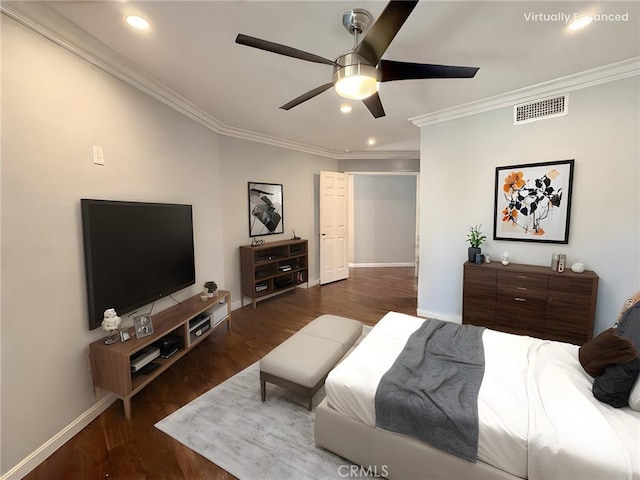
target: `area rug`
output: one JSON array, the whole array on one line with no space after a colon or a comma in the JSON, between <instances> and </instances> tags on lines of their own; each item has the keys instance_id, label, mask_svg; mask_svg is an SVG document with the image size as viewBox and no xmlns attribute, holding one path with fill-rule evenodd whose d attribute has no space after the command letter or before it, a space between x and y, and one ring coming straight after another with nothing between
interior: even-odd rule
<instances>
[{"instance_id":1,"label":"area rug","mask_svg":"<svg viewBox=\"0 0 640 480\"><path fill-rule=\"evenodd\" d=\"M191 402L156 424L156 427L241 480L296 480L341 479L349 470L351 463L342 458L315 446L313 435L315 408L324 397L324 388L314 396L313 412L308 411L305 398L275 385L267 384L267 401L263 403L260 397L259 366L257 362Z\"/></svg>"}]
</instances>

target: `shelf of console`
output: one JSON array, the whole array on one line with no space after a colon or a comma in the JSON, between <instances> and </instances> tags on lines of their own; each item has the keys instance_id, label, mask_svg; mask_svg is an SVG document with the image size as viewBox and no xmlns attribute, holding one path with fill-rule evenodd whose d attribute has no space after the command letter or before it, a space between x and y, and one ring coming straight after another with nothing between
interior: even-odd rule
<instances>
[{"instance_id":1,"label":"shelf of console","mask_svg":"<svg viewBox=\"0 0 640 480\"><path fill-rule=\"evenodd\" d=\"M141 338L136 338L132 328L130 330L131 340L106 345L103 338L90 344L90 357L94 388L98 399L103 391L110 392L123 401L126 419L131 419L131 398L184 356L213 332L225 323L230 330L231 310L230 291L218 291L217 295L202 302L199 294L192 297L151 317L154 333ZM168 358L158 357L152 361L160 365L148 374L131 372L131 356L169 334L182 337L182 347ZM193 339L189 327L189 321L203 312L212 310L211 327Z\"/></svg>"}]
</instances>

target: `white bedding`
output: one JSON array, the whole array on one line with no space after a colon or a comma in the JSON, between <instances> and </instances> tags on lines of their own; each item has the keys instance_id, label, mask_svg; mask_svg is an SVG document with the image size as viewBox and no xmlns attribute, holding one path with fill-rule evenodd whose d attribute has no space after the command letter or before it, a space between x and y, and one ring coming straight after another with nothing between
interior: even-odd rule
<instances>
[{"instance_id":1,"label":"white bedding","mask_svg":"<svg viewBox=\"0 0 640 480\"><path fill-rule=\"evenodd\" d=\"M519 477L534 479L609 479L640 480L640 413L627 408L616 409L596 400L591 393L592 379L578 363L578 346L485 330L483 337L485 356L485 372L478 399L479 427L478 459ZM376 325L355 350L330 373L325 384L329 405L338 412L375 427L375 393L380 379L392 365L411 334L425 321L421 318L390 312Z\"/></svg>"}]
</instances>

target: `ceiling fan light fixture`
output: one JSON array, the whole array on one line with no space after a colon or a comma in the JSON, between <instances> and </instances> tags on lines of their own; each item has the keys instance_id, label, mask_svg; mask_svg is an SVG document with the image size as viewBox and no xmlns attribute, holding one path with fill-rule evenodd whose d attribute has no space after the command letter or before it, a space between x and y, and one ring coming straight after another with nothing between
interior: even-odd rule
<instances>
[{"instance_id":1,"label":"ceiling fan light fixture","mask_svg":"<svg viewBox=\"0 0 640 480\"><path fill-rule=\"evenodd\" d=\"M376 78L374 78L362 75L354 75L356 76L345 77L338 80L335 84L335 88L338 94L345 98L357 100L361 100L369 97L378 91L378 83Z\"/></svg>"},{"instance_id":2,"label":"ceiling fan light fixture","mask_svg":"<svg viewBox=\"0 0 640 480\"><path fill-rule=\"evenodd\" d=\"M340 66L340 61L335 69L333 79L336 92L341 96L348 99L361 100L366 98L374 94L378 91L378 85L379 81L377 68L362 62L358 55L351 53L337 60L345 60L346 66Z\"/></svg>"}]
</instances>

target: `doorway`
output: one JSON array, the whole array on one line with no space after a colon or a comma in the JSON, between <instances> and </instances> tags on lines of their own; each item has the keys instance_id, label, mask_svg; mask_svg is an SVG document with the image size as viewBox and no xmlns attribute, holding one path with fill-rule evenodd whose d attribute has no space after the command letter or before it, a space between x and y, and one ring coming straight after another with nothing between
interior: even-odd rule
<instances>
[{"instance_id":1,"label":"doorway","mask_svg":"<svg viewBox=\"0 0 640 480\"><path fill-rule=\"evenodd\" d=\"M349 266L357 268L362 267L401 267L405 266L416 267L418 262L418 221L419 215L418 192L419 172L349 172Z\"/></svg>"}]
</instances>

